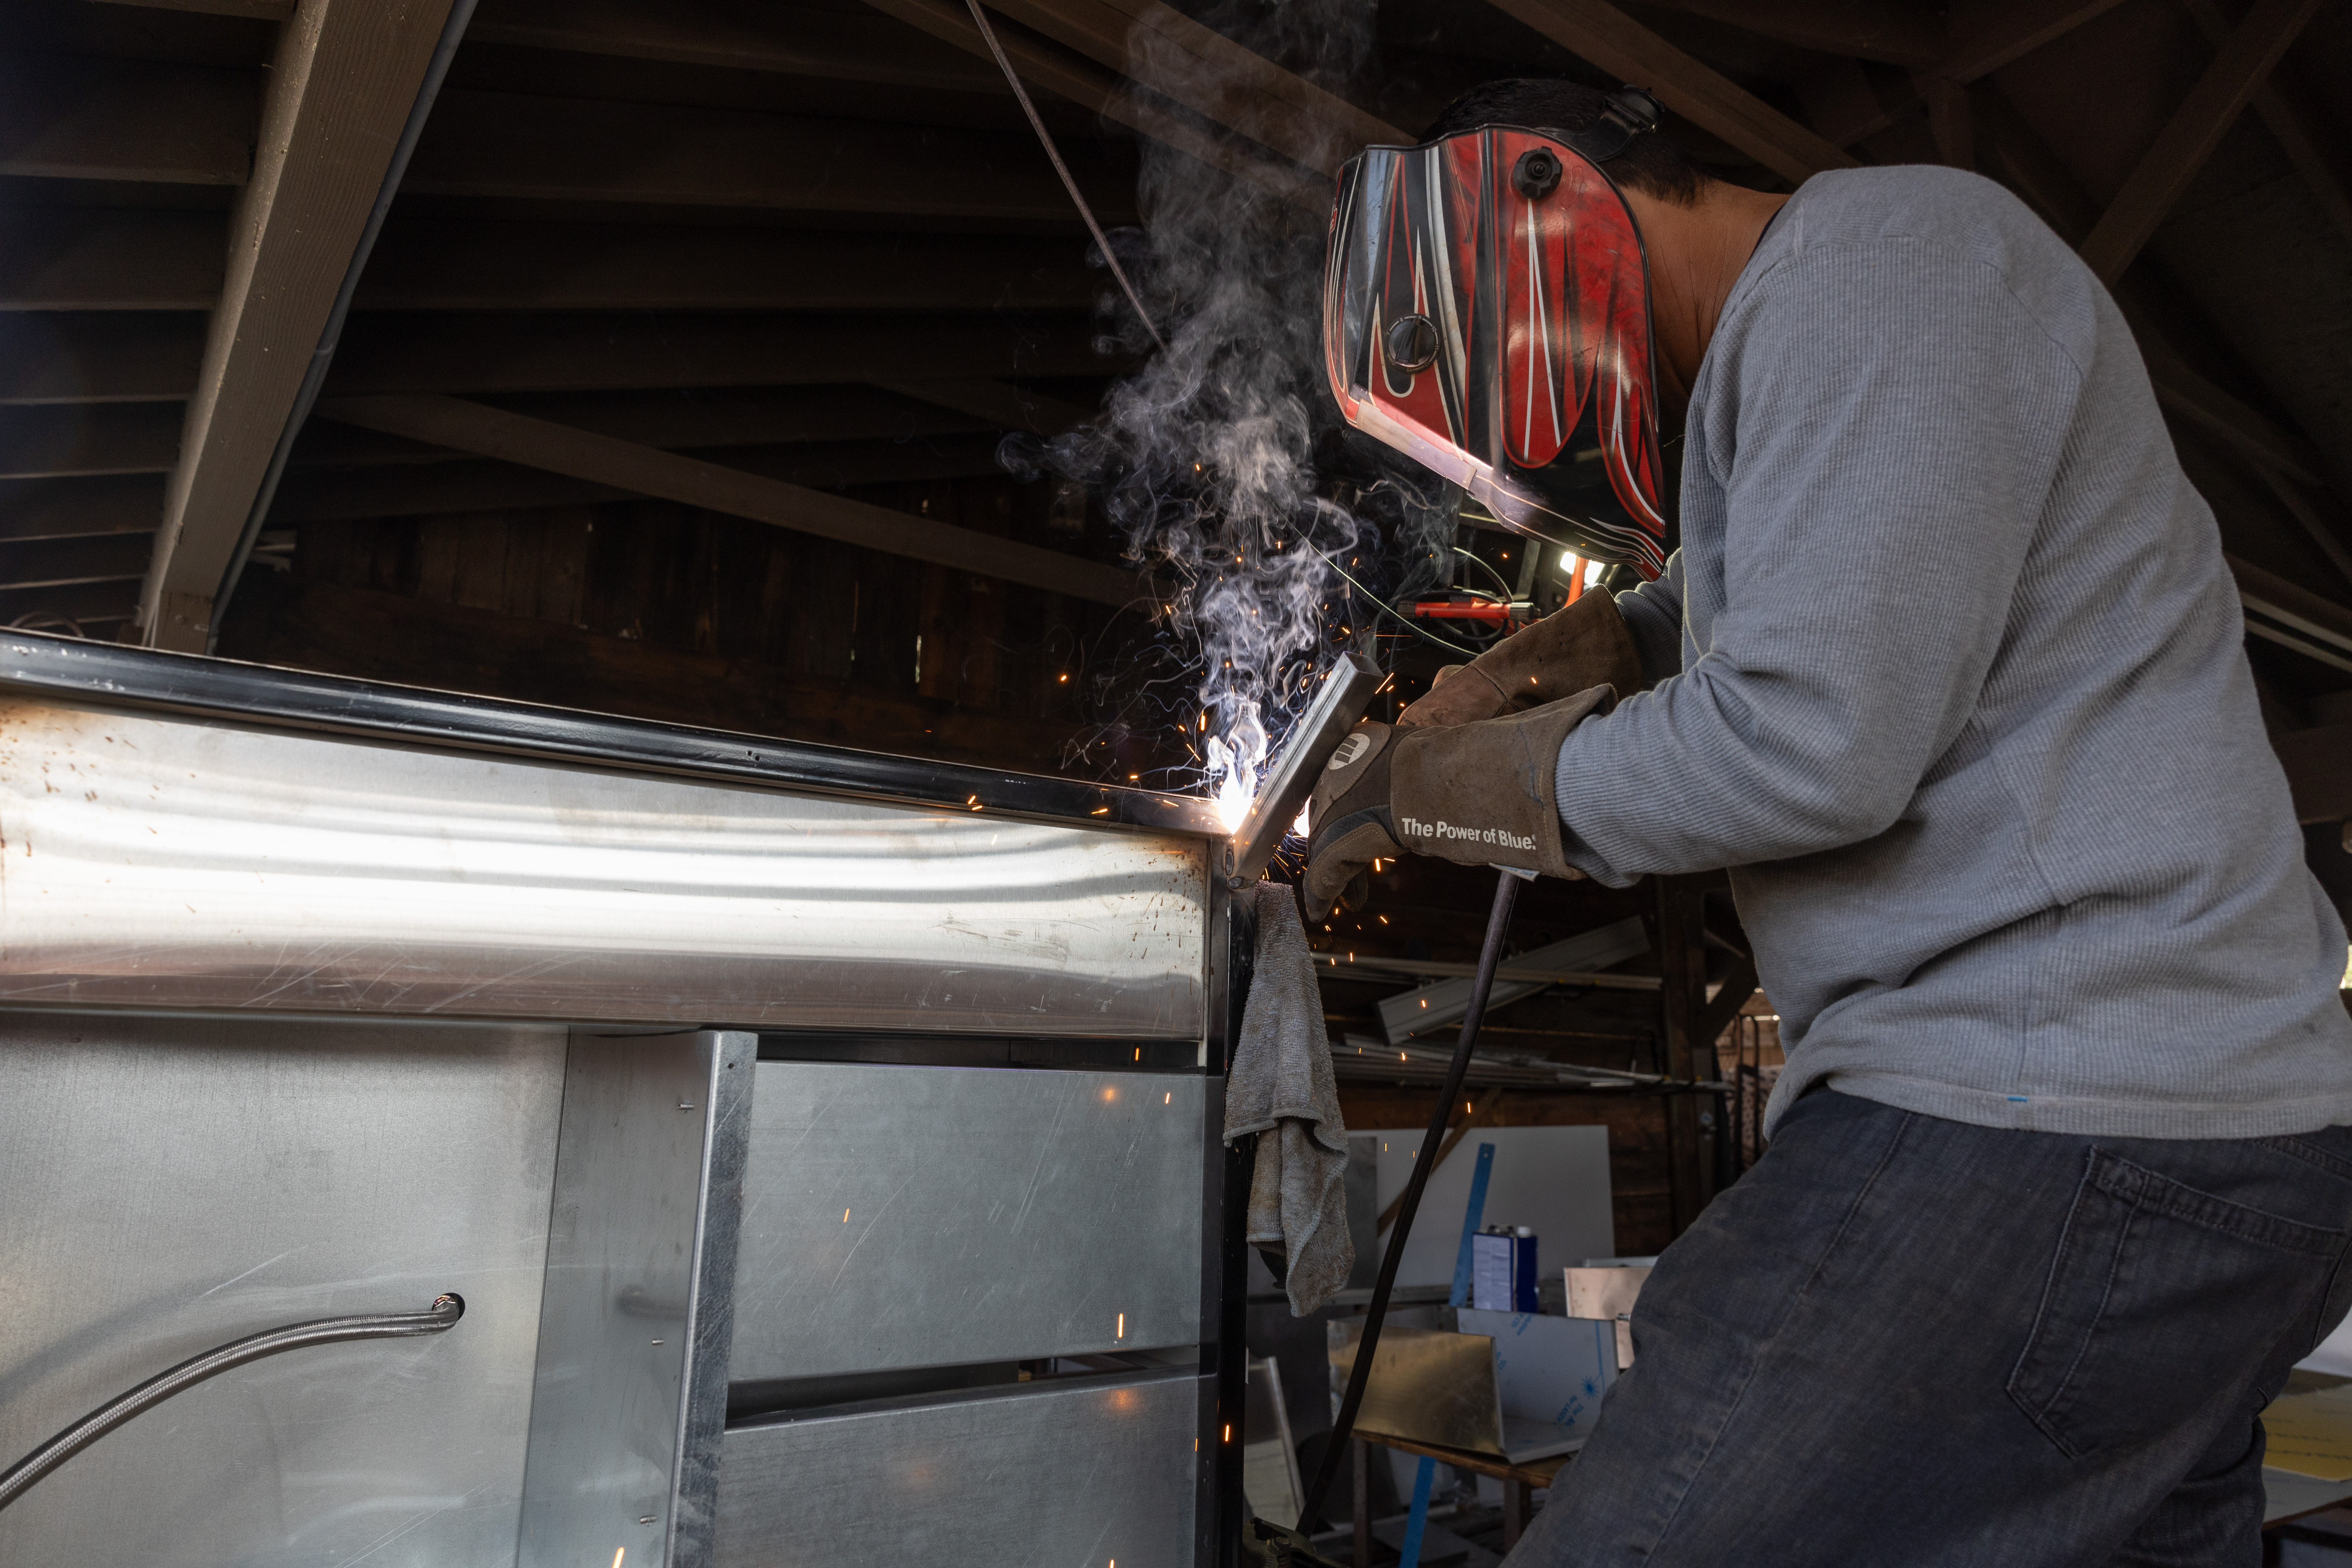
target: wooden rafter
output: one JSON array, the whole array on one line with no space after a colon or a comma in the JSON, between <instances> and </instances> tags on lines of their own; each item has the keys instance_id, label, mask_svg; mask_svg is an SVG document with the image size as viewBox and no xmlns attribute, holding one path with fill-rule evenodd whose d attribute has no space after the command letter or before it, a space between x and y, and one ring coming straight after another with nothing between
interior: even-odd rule
<instances>
[{"instance_id":1,"label":"wooden rafter","mask_svg":"<svg viewBox=\"0 0 2352 1568\"><path fill-rule=\"evenodd\" d=\"M1968 86L2113 9L2122 0L2012 0L1974 19L1937 60L1914 73L1915 93L1883 96L1869 84L1854 60L1831 60L1819 79L1799 84L1818 132L1839 147L1850 147L1897 123L1930 100L1925 84L1940 81ZM1826 112L1816 112L1812 100L1821 101Z\"/></svg>"},{"instance_id":2,"label":"wooden rafter","mask_svg":"<svg viewBox=\"0 0 2352 1568\"><path fill-rule=\"evenodd\" d=\"M1067 193L1026 133L783 115L757 110L453 89L442 93L402 186L404 195L483 199L816 213L1078 226ZM1131 157L1099 142L1066 158L1107 223L1134 219Z\"/></svg>"},{"instance_id":3,"label":"wooden rafter","mask_svg":"<svg viewBox=\"0 0 2352 1568\"><path fill-rule=\"evenodd\" d=\"M784 385L929 378L1109 375L1127 369L1127 362L1098 353L1087 317L1075 313L1044 316L683 313L674 317L378 312L352 321L327 385L330 395L402 392L482 393Z\"/></svg>"},{"instance_id":4,"label":"wooden rafter","mask_svg":"<svg viewBox=\"0 0 2352 1568\"><path fill-rule=\"evenodd\" d=\"M2102 280L2112 285L2139 251L2290 44L2326 0L2258 0L2126 181L2080 248L2085 261Z\"/></svg>"},{"instance_id":5,"label":"wooden rafter","mask_svg":"<svg viewBox=\"0 0 2352 1568\"><path fill-rule=\"evenodd\" d=\"M1410 144L1415 138L1156 0L993 0L992 7L1104 66L1130 75L1148 88L1304 165L1328 174L1367 144Z\"/></svg>"},{"instance_id":6,"label":"wooden rafter","mask_svg":"<svg viewBox=\"0 0 2352 1568\"><path fill-rule=\"evenodd\" d=\"M1218 133L1213 121L1204 121L1151 94L1139 94L1116 72L1019 27L999 27L1000 41L1023 79L1307 210L1318 213L1328 209L1328 195L1294 168L1246 151L1244 145ZM992 62L993 58L964 6L949 0L866 0L877 10Z\"/></svg>"},{"instance_id":7,"label":"wooden rafter","mask_svg":"<svg viewBox=\"0 0 2352 1568\"><path fill-rule=\"evenodd\" d=\"M1122 607L1151 594L1147 579L1093 562L782 481L452 397L408 395L325 400L319 406L322 416L454 448L975 574Z\"/></svg>"},{"instance_id":8,"label":"wooden rafter","mask_svg":"<svg viewBox=\"0 0 2352 1568\"><path fill-rule=\"evenodd\" d=\"M309 0L280 34L263 105L255 168L234 214L225 292L215 310L154 554L141 596L142 633L154 646L198 652L207 646L214 604L298 398L448 16L451 0L422 0L396 6L360 0Z\"/></svg>"},{"instance_id":9,"label":"wooden rafter","mask_svg":"<svg viewBox=\"0 0 2352 1568\"><path fill-rule=\"evenodd\" d=\"M1824 170L1856 166L1858 160L1814 132L1804 127L1602 0L1493 0L1496 6L1538 32L1622 79L1646 87L1672 110L1795 184Z\"/></svg>"},{"instance_id":10,"label":"wooden rafter","mask_svg":"<svg viewBox=\"0 0 2352 1568\"><path fill-rule=\"evenodd\" d=\"M2352 582L2352 553L2341 523L2342 509L2327 492L2325 459L2310 441L2269 418L2188 366L2138 302L2131 279L2117 284L2118 300L2134 332L2159 401L2173 418L2200 431L2242 462L2327 558ZM2079 244L2093 222L2093 204L2018 115L1995 96L1991 101L2000 111L1994 142L2002 176L2069 242Z\"/></svg>"},{"instance_id":11,"label":"wooden rafter","mask_svg":"<svg viewBox=\"0 0 2352 1568\"><path fill-rule=\"evenodd\" d=\"M2010 0L1980 15L1953 40L1947 53L1933 68L1932 75L1964 83L1970 83L2037 49L2114 8L2121 0Z\"/></svg>"},{"instance_id":12,"label":"wooden rafter","mask_svg":"<svg viewBox=\"0 0 2352 1568\"><path fill-rule=\"evenodd\" d=\"M253 163L256 79L247 71L155 62L100 59L78 56L0 52L0 174L34 178L72 178L188 185L236 186L246 182Z\"/></svg>"},{"instance_id":13,"label":"wooden rafter","mask_svg":"<svg viewBox=\"0 0 2352 1568\"><path fill-rule=\"evenodd\" d=\"M2315 114L2274 73L2252 93L2252 106L2333 224L2348 239L2352 239L2352 186L2339 160L2329 153ZM2231 35L2230 22L2213 0L2182 0L2185 7L2207 39L2217 49L2225 46Z\"/></svg>"},{"instance_id":14,"label":"wooden rafter","mask_svg":"<svg viewBox=\"0 0 2352 1568\"><path fill-rule=\"evenodd\" d=\"M1945 54L1945 33L1932 11L1898 0L1778 0L1767 5L1753 0L1657 0L1667 8L1702 16L1805 49L1918 68L1931 66Z\"/></svg>"},{"instance_id":15,"label":"wooden rafter","mask_svg":"<svg viewBox=\"0 0 2352 1568\"><path fill-rule=\"evenodd\" d=\"M296 11L295 0L103 0L103 2L149 8L215 15L281 23L290 19Z\"/></svg>"},{"instance_id":16,"label":"wooden rafter","mask_svg":"<svg viewBox=\"0 0 2352 1568\"><path fill-rule=\"evenodd\" d=\"M549 311L727 310L1089 310L1101 286L1100 275L1085 268L1082 238L971 234L956 237L952 265L942 265L939 243L928 236L650 224L527 223L397 218L387 224L359 287L354 310Z\"/></svg>"},{"instance_id":17,"label":"wooden rafter","mask_svg":"<svg viewBox=\"0 0 2352 1568\"><path fill-rule=\"evenodd\" d=\"M1093 410L1021 388L1005 382L982 379L945 380L914 379L882 383L891 391L982 419L1007 429L1024 430L1045 436L1058 435L1093 417Z\"/></svg>"}]
</instances>

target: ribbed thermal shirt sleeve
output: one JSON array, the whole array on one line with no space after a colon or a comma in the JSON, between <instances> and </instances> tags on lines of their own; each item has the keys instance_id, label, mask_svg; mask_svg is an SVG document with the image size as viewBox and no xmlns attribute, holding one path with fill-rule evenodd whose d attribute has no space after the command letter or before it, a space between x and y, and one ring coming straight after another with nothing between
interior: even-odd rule
<instances>
[{"instance_id":1,"label":"ribbed thermal shirt sleeve","mask_svg":"<svg viewBox=\"0 0 2352 1568\"><path fill-rule=\"evenodd\" d=\"M1647 687L1677 674L1681 667L1683 602L1682 561L1679 550L1668 557L1663 575L1616 595L1615 603L1635 647Z\"/></svg>"},{"instance_id":2,"label":"ribbed thermal shirt sleeve","mask_svg":"<svg viewBox=\"0 0 2352 1568\"><path fill-rule=\"evenodd\" d=\"M1739 290L1718 330L1692 413L1693 452L1721 497L1720 576L1678 559L1678 596L1719 595L1707 642L1679 672L1573 732L1561 752L1556 784L1575 864L1606 883L1789 858L1863 841L1897 823L1930 767L1962 734L1994 654L2082 386L2081 372L1984 261L1909 240L1881 239L1803 248ZM1635 616L1665 606L1644 587Z\"/></svg>"}]
</instances>

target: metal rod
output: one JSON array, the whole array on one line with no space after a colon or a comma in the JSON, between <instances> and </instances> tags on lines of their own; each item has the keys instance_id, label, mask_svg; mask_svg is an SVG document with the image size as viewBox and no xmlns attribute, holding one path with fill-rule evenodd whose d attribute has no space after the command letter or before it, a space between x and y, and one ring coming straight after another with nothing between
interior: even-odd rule
<instances>
[{"instance_id":1,"label":"metal rod","mask_svg":"<svg viewBox=\"0 0 2352 1568\"><path fill-rule=\"evenodd\" d=\"M1415 1159L1383 1257L1346 1390L1313 1485L1299 1515L1302 1524L1319 1516L1321 1506L1343 1459L1369 1380L1385 1313L1421 1196L1436 1162ZM1522 879L1518 872L1500 869L1470 1001L1443 1090L1420 1148L1433 1152L1445 1133L1453 1105L1469 1065Z\"/></svg>"},{"instance_id":2,"label":"metal rod","mask_svg":"<svg viewBox=\"0 0 2352 1568\"><path fill-rule=\"evenodd\" d=\"M974 23L1024 110L1066 189L1105 258L1107 265L1157 346L1165 353L1168 346L1067 167L995 33L979 0L967 0Z\"/></svg>"},{"instance_id":3,"label":"metal rod","mask_svg":"<svg viewBox=\"0 0 2352 1568\"><path fill-rule=\"evenodd\" d=\"M358 1316L312 1321L247 1336L187 1360L142 1383L72 1424L0 1474L0 1510L7 1507L41 1479L110 1431L176 1394L227 1370L283 1352L312 1345L366 1339L415 1337L444 1332L464 1316L464 1300L455 1293L444 1293L425 1312Z\"/></svg>"},{"instance_id":4,"label":"metal rod","mask_svg":"<svg viewBox=\"0 0 2352 1568\"><path fill-rule=\"evenodd\" d=\"M1257 879L1280 846L1335 751L1362 716L1385 678L1363 654L1345 652L1321 673L1318 692L1287 734L1242 820L1235 825L1226 845L1221 869L1235 892Z\"/></svg>"}]
</instances>

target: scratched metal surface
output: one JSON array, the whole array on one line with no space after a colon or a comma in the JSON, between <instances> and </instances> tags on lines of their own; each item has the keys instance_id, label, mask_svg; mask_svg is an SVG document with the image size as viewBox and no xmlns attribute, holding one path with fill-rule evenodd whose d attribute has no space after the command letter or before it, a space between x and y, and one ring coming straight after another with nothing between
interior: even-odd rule
<instances>
[{"instance_id":1,"label":"scratched metal surface","mask_svg":"<svg viewBox=\"0 0 2352 1568\"><path fill-rule=\"evenodd\" d=\"M1207 851L1199 838L861 802L0 698L0 1001L57 1005L261 1008L724 1025L1184 1038L1202 1028Z\"/></svg>"},{"instance_id":2,"label":"scratched metal surface","mask_svg":"<svg viewBox=\"0 0 2352 1568\"><path fill-rule=\"evenodd\" d=\"M719 1494L717 1568L838 1568L844 1564L955 1564L957 1568L1097 1568L1108 1562L1135 1568L1189 1568L1196 1562L1193 1523L1202 1385L1192 1373L1173 1373L1133 1382L1039 1385L1004 1396L729 1429L724 1437Z\"/></svg>"},{"instance_id":3,"label":"scratched metal surface","mask_svg":"<svg viewBox=\"0 0 2352 1568\"><path fill-rule=\"evenodd\" d=\"M761 1062L755 1080L738 1248L731 1376L736 1382L1186 1345L1200 1341L1204 1078L1160 1074Z\"/></svg>"},{"instance_id":4,"label":"scratched metal surface","mask_svg":"<svg viewBox=\"0 0 2352 1568\"><path fill-rule=\"evenodd\" d=\"M518 1529L565 1049L564 1031L550 1026L278 1018L179 1019L19 1012L0 1022L0 1464L13 1459L101 1403L191 1355L258 1331L341 1313L420 1310L444 1289L466 1298L464 1319L435 1337L310 1347L230 1371L140 1416L70 1460L0 1515L0 1563L110 1568L313 1568L325 1563L412 1568L512 1563Z\"/></svg>"}]
</instances>

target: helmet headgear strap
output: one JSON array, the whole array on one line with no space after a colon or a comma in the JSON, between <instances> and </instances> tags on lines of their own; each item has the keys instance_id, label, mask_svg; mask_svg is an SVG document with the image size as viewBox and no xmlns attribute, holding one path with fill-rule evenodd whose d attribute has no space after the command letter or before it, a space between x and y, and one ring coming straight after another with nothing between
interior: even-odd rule
<instances>
[{"instance_id":1,"label":"helmet headgear strap","mask_svg":"<svg viewBox=\"0 0 2352 1568\"><path fill-rule=\"evenodd\" d=\"M1627 85L1607 98L1601 114L1583 130L1563 137L1566 143L1596 165L1622 155L1636 138L1657 129L1663 112L1657 100L1646 89Z\"/></svg>"}]
</instances>

